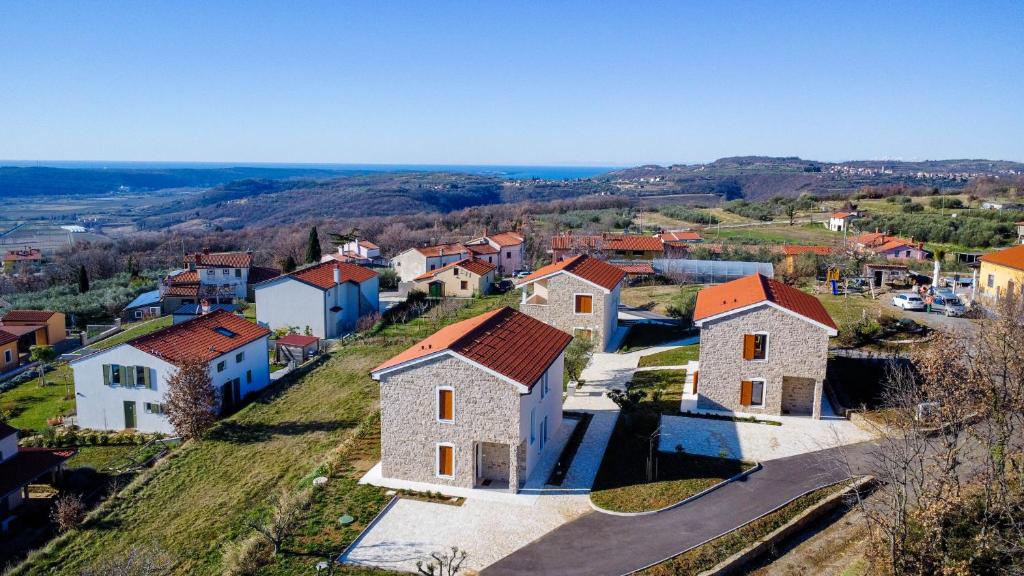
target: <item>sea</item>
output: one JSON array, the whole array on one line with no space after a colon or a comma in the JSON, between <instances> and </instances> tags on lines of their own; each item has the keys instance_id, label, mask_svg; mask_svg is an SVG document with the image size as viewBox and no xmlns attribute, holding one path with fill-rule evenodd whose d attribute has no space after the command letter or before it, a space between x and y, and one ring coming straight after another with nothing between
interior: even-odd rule
<instances>
[{"instance_id":1,"label":"sea","mask_svg":"<svg viewBox=\"0 0 1024 576\"><path fill-rule=\"evenodd\" d=\"M216 169L244 167L293 169L334 170L341 172L455 172L502 177L512 179L574 179L591 177L621 168L616 166L538 165L484 165L462 164L357 164L335 163L255 163L233 162L144 162L116 161L44 161L0 160L0 166L72 168L83 169L136 169L140 170L169 169Z\"/></svg>"}]
</instances>

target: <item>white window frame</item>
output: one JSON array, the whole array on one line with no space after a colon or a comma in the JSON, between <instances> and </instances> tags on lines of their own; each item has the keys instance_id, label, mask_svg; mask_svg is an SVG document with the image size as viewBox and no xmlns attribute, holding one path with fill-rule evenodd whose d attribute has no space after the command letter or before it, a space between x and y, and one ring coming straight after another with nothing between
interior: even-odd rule
<instances>
[{"instance_id":1,"label":"white window frame","mask_svg":"<svg viewBox=\"0 0 1024 576\"><path fill-rule=\"evenodd\" d=\"M453 480L456 476L457 470L457 461L454 444L447 442L440 442L435 444L435 456L434 460L435 468L435 477L440 478ZM440 471L440 459L441 447L449 447L452 451L452 471L451 475L442 475Z\"/></svg>"},{"instance_id":2,"label":"white window frame","mask_svg":"<svg viewBox=\"0 0 1024 576\"><path fill-rule=\"evenodd\" d=\"M134 318L138 320L138 319L142 319L144 315L144 313L142 309L136 309L134 312Z\"/></svg>"},{"instance_id":3,"label":"white window frame","mask_svg":"<svg viewBox=\"0 0 1024 576\"><path fill-rule=\"evenodd\" d=\"M246 352L242 351L235 354L235 360L237 364L240 364L244 362L245 358L245 353Z\"/></svg>"},{"instance_id":4,"label":"white window frame","mask_svg":"<svg viewBox=\"0 0 1024 576\"><path fill-rule=\"evenodd\" d=\"M10 349L5 349L4 352L5 364L13 362L13 357L12 353Z\"/></svg>"},{"instance_id":5,"label":"white window frame","mask_svg":"<svg viewBox=\"0 0 1024 576\"><path fill-rule=\"evenodd\" d=\"M591 316L594 314L593 309L594 307L595 297L593 293L573 293L573 300L574 316ZM591 312L587 313L583 312L576 312L576 300L577 296L589 296L591 299Z\"/></svg>"},{"instance_id":6,"label":"white window frame","mask_svg":"<svg viewBox=\"0 0 1024 576\"><path fill-rule=\"evenodd\" d=\"M444 385L435 387L435 407L434 414L436 422L443 424L450 425L455 423L456 405L455 391L453 386ZM449 420L440 419L440 392L444 390L452 391L452 418Z\"/></svg>"},{"instance_id":7,"label":"white window frame","mask_svg":"<svg viewBox=\"0 0 1024 576\"><path fill-rule=\"evenodd\" d=\"M222 277L226 277L230 276L230 269L226 268L225 268L223 269L222 270Z\"/></svg>"},{"instance_id":8,"label":"white window frame","mask_svg":"<svg viewBox=\"0 0 1024 576\"><path fill-rule=\"evenodd\" d=\"M756 358L752 358L751 362L767 362L769 357L771 340L770 333L767 331L757 331L752 333L753 336L763 335L766 338L765 343L764 358L760 359Z\"/></svg>"},{"instance_id":9,"label":"white window frame","mask_svg":"<svg viewBox=\"0 0 1024 576\"><path fill-rule=\"evenodd\" d=\"M216 272L214 269L207 269L207 278L215 278Z\"/></svg>"},{"instance_id":10,"label":"white window frame","mask_svg":"<svg viewBox=\"0 0 1024 576\"><path fill-rule=\"evenodd\" d=\"M765 404L766 390L766 380L763 378L750 378L751 386L751 401L750 408L764 408ZM755 403L754 387L756 383L761 383L761 399L760 403Z\"/></svg>"},{"instance_id":11,"label":"white window frame","mask_svg":"<svg viewBox=\"0 0 1024 576\"><path fill-rule=\"evenodd\" d=\"M226 360L222 360L217 362L216 367L216 373L220 373L226 370Z\"/></svg>"},{"instance_id":12,"label":"white window frame","mask_svg":"<svg viewBox=\"0 0 1024 576\"><path fill-rule=\"evenodd\" d=\"M536 408L532 406L530 414L530 433L529 444L532 445L535 443L535 416Z\"/></svg>"}]
</instances>

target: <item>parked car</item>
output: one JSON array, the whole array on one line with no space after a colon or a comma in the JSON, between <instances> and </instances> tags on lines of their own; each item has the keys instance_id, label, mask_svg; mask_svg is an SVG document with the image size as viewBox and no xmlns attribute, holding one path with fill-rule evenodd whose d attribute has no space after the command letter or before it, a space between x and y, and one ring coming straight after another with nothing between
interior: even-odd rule
<instances>
[{"instance_id":1,"label":"parked car","mask_svg":"<svg viewBox=\"0 0 1024 576\"><path fill-rule=\"evenodd\" d=\"M937 296L941 296L945 298L956 298L957 296L953 290L953 289L946 287L939 287L934 289L934 294Z\"/></svg>"},{"instance_id":2,"label":"parked car","mask_svg":"<svg viewBox=\"0 0 1024 576\"><path fill-rule=\"evenodd\" d=\"M529 270L523 270L518 272L513 276L518 279L524 278L528 276L533 272Z\"/></svg>"},{"instance_id":3,"label":"parked car","mask_svg":"<svg viewBox=\"0 0 1024 576\"><path fill-rule=\"evenodd\" d=\"M904 310L925 310L925 304L922 298L918 294L912 293L902 293L894 296L892 301L894 306L898 307Z\"/></svg>"},{"instance_id":4,"label":"parked car","mask_svg":"<svg viewBox=\"0 0 1024 576\"><path fill-rule=\"evenodd\" d=\"M964 304L955 296L940 295L937 293L934 297L932 305L932 311L945 314L947 316L953 316L958 317L964 314L965 308Z\"/></svg>"}]
</instances>

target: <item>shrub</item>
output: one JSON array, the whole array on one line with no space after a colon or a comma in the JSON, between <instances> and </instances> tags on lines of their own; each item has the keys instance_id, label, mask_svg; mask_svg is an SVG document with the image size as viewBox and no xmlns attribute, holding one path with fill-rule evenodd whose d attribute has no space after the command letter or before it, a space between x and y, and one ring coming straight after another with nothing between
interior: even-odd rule
<instances>
[{"instance_id":1,"label":"shrub","mask_svg":"<svg viewBox=\"0 0 1024 576\"><path fill-rule=\"evenodd\" d=\"M961 199L957 198L949 198L940 196L931 199L929 203L932 208L937 209L960 209L965 207Z\"/></svg>"},{"instance_id":2,"label":"shrub","mask_svg":"<svg viewBox=\"0 0 1024 576\"><path fill-rule=\"evenodd\" d=\"M50 519L60 532L66 532L76 527L81 523L85 516L86 509L83 501L79 495L71 493L57 498L50 513Z\"/></svg>"},{"instance_id":3,"label":"shrub","mask_svg":"<svg viewBox=\"0 0 1024 576\"><path fill-rule=\"evenodd\" d=\"M227 544L224 548L222 558L223 575L228 576L257 576L263 567L272 561L273 553L273 548L267 541L255 534L253 534L243 539Z\"/></svg>"},{"instance_id":4,"label":"shrub","mask_svg":"<svg viewBox=\"0 0 1024 576\"><path fill-rule=\"evenodd\" d=\"M924 211L924 206L919 203L906 203L902 205L901 211L905 213L916 213Z\"/></svg>"}]
</instances>

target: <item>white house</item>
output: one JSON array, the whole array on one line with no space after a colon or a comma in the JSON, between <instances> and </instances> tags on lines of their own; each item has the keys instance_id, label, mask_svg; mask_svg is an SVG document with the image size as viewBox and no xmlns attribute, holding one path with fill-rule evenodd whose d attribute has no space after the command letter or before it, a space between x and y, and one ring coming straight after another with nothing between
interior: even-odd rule
<instances>
[{"instance_id":1,"label":"white house","mask_svg":"<svg viewBox=\"0 0 1024 576\"><path fill-rule=\"evenodd\" d=\"M398 275L401 282L411 282L423 274L469 257L471 252L462 244L443 244L431 246L410 248L400 253L391 259L392 266Z\"/></svg>"},{"instance_id":2,"label":"white house","mask_svg":"<svg viewBox=\"0 0 1024 576\"><path fill-rule=\"evenodd\" d=\"M508 231L484 236L470 241L465 244L467 249L474 252L477 258L497 266L499 276L509 276L525 268L525 239L520 233ZM490 254L477 253L478 247L489 246L494 252L495 262L489 259Z\"/></svg>"},{"instance_id":3,"label":"white house","mask_svg":"<svg viewBox=\"0 0 1024 576\"><path fill-rule=\"evenodd\" d=\"M196 358L208 363L210 377L219 394L222 413L236 406L249 394L260 390L269 384L268 330L234 314L224 311L215 311L71 361L75 384L78 424L83 428L110 430L133 429L144 432L174 433L163 411L168 382L181 362Z\"/></svg>"},{"instance_id":4,"label":"white house","mask_svg":"<svg viewBox=\"0 0 1024 576\"><path fill-rule=\"evenodd\" d=\"M331 260L272 279L257 285L255 291L257 323L270 329L295 328L303 332L307 327L310 334L323 339L337 338L353 330L359 318L379 311L379 280L377 272L358 265Z\"/></svg>"},{"instance_id":5,"label":"white house","mask_svg":"<svg viewBox=\"0 0 1024 576\"><path fill-rule=\"evenodd\" d=\"M846 231L852 221L856 216L853 213L843 212L834 212L830 217L825 226L831 231L838 232Z\"/></svg>"},{"instance_id":6,"label":"white house","mask_svg":"<svg viewBox=\"0 0 1024 576\"><path fill-rule=\"evenodd\" d=\"M377 262L381 257L381 249L375 244L365 240L355 239L338 247L337 253L323 255L320 262L327 262L333 260L363 265L367 265Z\"/></svg>"}]
</instances>

